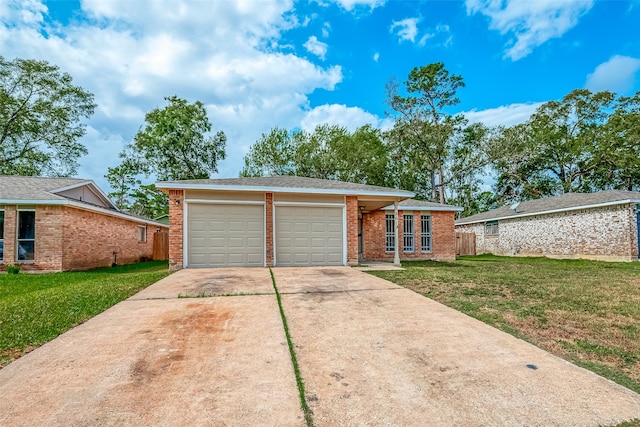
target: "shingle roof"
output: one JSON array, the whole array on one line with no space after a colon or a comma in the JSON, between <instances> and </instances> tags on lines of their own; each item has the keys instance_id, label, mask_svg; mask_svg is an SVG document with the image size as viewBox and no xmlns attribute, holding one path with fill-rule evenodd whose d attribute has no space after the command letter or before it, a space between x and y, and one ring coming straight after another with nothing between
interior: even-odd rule
<instances>
[{"instance_id":1,"label":"shingle roof","mask_svg":"<svg viewBox=\"0 0 640 427\"><path fill-rule=\"evenodd\" d=\"M0 176L0 200L28 200L32 201L39 200L65 200L65 198L51 192L51 191L74 185L92 182L85 179L67 178L31 177L21 176Z\"/></svg>"},{"instance_id":2,"label":"shingle roof","mask_svg":"<svg viewBox=\"0 0 640 427\"><path fill-rule=\"evenodd\" d=\"M147 223L155 225L161 224L147 218L122 212L116 209L112 203L107 197L103 195L112 207L104 207L69 198L56 194L56 191L76 186L89 185L95 188L99 192L103 194L102 192L93 181L84 179L72 178L34 177L26 176L0 176L0 204L21 204L19 202L39 204L71 204L110 215L140 220Z\"/></svg>"},{"instance_id":3,"label":"shingle roof","mask_svg":"<svg viewBox=\"0 0 640 427\"><path fill-rule=\"evenodd\" d=\"M421 200L411 199L407 199L398 203L400 209L408 207L415 208L425 208L425 210L441 210L456 211L460 211L463 209L458 207L451 205L432 202ZM393 205L391 205L387 207L386 206L385 210L389 209L393 209Z\"/></svg>"},{"instance_id":4,"label":"shingle roof","mask_svg":"<svg viewBox=\"0 0 640 427\"><path fill-rule=\"evenodd\" d=\"M517 205L515 211L509 206L505 206L482 213L463 218L456 221L457 225L524 216L547 213L547 212L575 210L593 206L621 204L627 202L640 203L640 192L617 190L606 190L601 192L591 193L568 193L557 196L523 202Z\"/></svg>"},{"instance_id":5,"label":"shingle roof","mask_svg":"<svg viewBox=\"0 0 640 427\"><path fill-rule=\"evenodd\" d=\"M379 192L390 193L388 192L398 193L399 196L412 197L413 193L407 191L378 186L374 186L362 184L339 181L293 176L275 176L271 177L252 177L242 178L208 179L171 181L160 182L155 185L159 188L193 188L216 189L224 189L224 187L232 187L240 189L244 188L248 190L259 188L267 188L288 190L289 189L298 189L321 190L341 192L366 193Z\"/></svg>"}]
</instances>

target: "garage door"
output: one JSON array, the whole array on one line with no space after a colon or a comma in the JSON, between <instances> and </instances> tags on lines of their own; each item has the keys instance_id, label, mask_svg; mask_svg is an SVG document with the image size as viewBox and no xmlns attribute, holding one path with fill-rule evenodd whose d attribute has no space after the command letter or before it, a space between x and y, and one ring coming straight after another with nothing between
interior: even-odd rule
<instances>
[{"instance_id":1,"label":"garage door","mask_svg":"<svg viewBox=\"0 0 640 427\"><path fill-rule=\"evenodd\" d=\"M239 205L193 204L189 203L188 208L187 258L189 267L257 266L264 266L264 207L260 205Z\"/></svg>"},{"instance_id":2,"label":"garage door","mask_svg":"<svg viewBox=\"0 0 640 427\"><path fill-rule=\"evenodd\" d=\"M327 265L343 265L343 209L339 207L312 207L290 206L279 206L275 208L276 265L281 266Z\"/></svg>"}]
</instances>

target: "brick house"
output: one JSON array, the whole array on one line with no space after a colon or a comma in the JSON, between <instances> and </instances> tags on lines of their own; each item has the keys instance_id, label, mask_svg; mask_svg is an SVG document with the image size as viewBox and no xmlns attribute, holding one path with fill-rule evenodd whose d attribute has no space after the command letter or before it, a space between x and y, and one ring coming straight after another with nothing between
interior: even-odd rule
<instances>
[{"instance_id":1,"label":"brick house","mask_svg":"<svg viewBox=\"0 0 640 427\"><path fill-rule=\"evenodd\" d=\"M354 265L363 260L441 259L455 259L454 212L460 209L450 206L407 200L415 194L402 190L345 182L289 176L271 177L194 180L163 182L155 184L169 195L169 260L171 269L191 267L343 265Z\"/></svg>"},{"instance_id":2,"label":"brick house","mask_svg":"<svg viewBox=\"0 0 640 427\"><path fill-rule=\"evenodd\" d=\"M614 261L628 261L637 260L639 256L638 244L640 215L637 210L640 203L640 192L612 190L593 193L569 193L558 196L524 202L516 205L507 206L458 220L455 224L457 232L474 232L476 236L476 252L500 255L541 256L560 258L581 258Z\"/></svg>"},{"instance_id":3,"label":"brick house","mask_svg":"<svg viewBox=\"0 0 640 427\"><path fill-rule=\"evenodd\" d=\"M0 270L11 264L19 264L23 270L52 271L80 270L103 266L108 266L115 262L121 264L136 262L143 258L151 258L153 254L153 233L160 230L167 231L168 226L146 219L137 217L120 212L102 191L91 181L84 179L0 176Z\"/></svg>"}]
</instances>

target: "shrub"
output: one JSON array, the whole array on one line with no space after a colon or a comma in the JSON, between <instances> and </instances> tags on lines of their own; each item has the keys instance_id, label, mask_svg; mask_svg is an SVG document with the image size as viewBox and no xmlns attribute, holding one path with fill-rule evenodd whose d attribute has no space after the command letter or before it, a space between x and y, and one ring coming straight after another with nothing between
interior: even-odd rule
<instances>
[{"instance_id":1,"label":"shrub","mask_svg":"<svg viewBox=\"0 0 640 427\"><path fill-rule=\"evenodd\" d=\"M19 265L7 265L6 268L6 272L9 274L17 274L20 272L21 266Z\"/></svg>"}]
</instances>

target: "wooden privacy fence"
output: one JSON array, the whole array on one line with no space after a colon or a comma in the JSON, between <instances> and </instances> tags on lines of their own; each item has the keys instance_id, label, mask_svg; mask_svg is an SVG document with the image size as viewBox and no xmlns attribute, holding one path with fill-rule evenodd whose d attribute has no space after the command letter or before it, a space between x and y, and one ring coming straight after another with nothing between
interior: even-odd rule
<instances>
[{"instance_id":1,"label":"wooden privacy fence","mask_svg":"<svg viewBox=\"0 0 640 427\"><path fill-rule=\"evenodd\" d=\"M473 232L456 232L456 255L464 256L465 255L476 255L476 234Z\"/></svg>"},{"instance_id":2,"label":"wooden privacy fence","mask_svg":"<svg viewBox=\"0 0 640 427\"><path fill-rule=\"evenodd\" d=\"M153 260L168 260L169 256L169 234L166 232L154 232L153 251Z\"/></svg>"}]
</instances>

